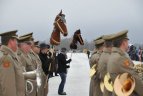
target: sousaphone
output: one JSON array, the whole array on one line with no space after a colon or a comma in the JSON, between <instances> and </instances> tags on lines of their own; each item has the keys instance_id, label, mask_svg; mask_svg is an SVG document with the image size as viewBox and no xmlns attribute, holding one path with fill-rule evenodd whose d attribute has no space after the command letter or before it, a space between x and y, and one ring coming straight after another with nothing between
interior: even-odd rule
<instances>
[{"instance_id":1,"label":"sousaphone","mask_svg":"<svg viewBox=\"0 0 143 96\"><path fill-rule=\"evenodd\" d=\"M135 87L135 81L134 77L133 77L128 73L124 73L119 75L118 75L115 80L114 83L114 90L117 96L130 96L132 93Z\"/></svg>"},{"instance_id":2,"label":"sousaphone","mask_svg":"<svg viewBox=\"0 0 143 96\"><path fill-rule=\"evenodd\" d=\"M113 91L113 82L112 81L109 73L107 73L104 78L104 84L106 89L111 92Z\"/></svg>"}]
</instances>

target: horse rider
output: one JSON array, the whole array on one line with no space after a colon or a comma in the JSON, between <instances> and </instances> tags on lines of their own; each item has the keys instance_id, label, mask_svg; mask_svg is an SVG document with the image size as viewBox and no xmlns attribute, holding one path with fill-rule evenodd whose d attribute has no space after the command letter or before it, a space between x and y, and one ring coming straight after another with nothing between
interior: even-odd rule
<instances>
[{"instance_id":1,"label":"horse rider","mask_svg":"<svg viewBox=\"0 0 143 96\"><path fill-rule=\"evenodd\" d=\"M107 64L107 72L109 72L112 82L114 82L116 77L120 74L125 73L129 73L134 79L135 77L135 88L133 92L130 96L143 96L143 90L142 92L143 87L143 83L140 78L135 71L134 67L133 69L134 64L133 63L127 54L128 48L128 40L129 40L127 36L128 30L124 30L115 34L113 42L113 46L112 51ZM118 96L116 95L120 96L113 91L113 96ZM118 87L117 85L116 87Z\"/></svg>"},{"instance_id":2,"label":"horse rider","mask_svg":"<svg viewBox=\"0 0 143 96\"><path fill-rule=\"evenodd\" d=\"M16 53L18 47L17 46L17 34L16 36L17 30L12 30L14 31L11 31L3 33L0 34L1 38L1 42L2 44L0 52L0 96L25 96L25 79L23 74L24 70L20 61L17 57L18 57Z\"/></svg>"},{"instance_id":3,"label":"horse rider","mask_svg":"<svg viewBox=\"0 0 143 96\"><path fill-rule=\"evenodd\" d=\"M102 36L98 38L95 40L96 51L91 55L89 63L90 63L90 68L96 71L99 71L97 70L96 70L98 66L98 61L103 50L104 44L103 46L104 43L104 39L103 41ZM99 78L98 74L95 73L97 72L93 73L93 75L91 77L90 83L89 96L102 96L102 93L100 89L100 85L98 84L100 84L100 80L97 78Z\"/></svg>"}]
</instances>

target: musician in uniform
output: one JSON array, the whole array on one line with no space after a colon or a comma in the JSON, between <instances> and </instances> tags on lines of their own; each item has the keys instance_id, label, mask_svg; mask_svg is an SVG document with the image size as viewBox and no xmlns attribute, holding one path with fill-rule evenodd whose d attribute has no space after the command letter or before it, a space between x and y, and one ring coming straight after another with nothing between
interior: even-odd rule
<instances>
[{"instance_id":1,"label":"musician in uniform","mask_svg":"<svg viewBox=\"0 0 143 96\"><path fill-rule=\"evenodd\" d=\"M17 36L16 34L17 30L13 30L15 31L11 31L3 33L0 34L1 38L1 42L2 44L0 54L0 96L25 96L25 81L24 76L23 74L24 70L21 63L17 57L17 56L16 52L18 47L17 46Z\"/></svg>"},{"instance_id":2,"label":"musician in uniform","mask_svg":"<svg viewBox=\"0 0 143 96\"><path fill-rule=\"evenodd\" d=\"M90 64L90 68L92 68L94 67L92 66L97 66L95 67L94 68L96 71L99 71L95 69L97 69L98 65L98 61L103 50L104 44L103 46L104 42L104 39L103 41L102 37L100 37L95 40L96 51L91 55L89 63ZM100 84L100 80L97 78L99 78L98 74L94 73L96 74L92 74L94 75L92 76L91 77L90 83L89 96L102 96L102 93L100 89L100 85L98 84Z\"/></svg>"},{"instance_id":3,"label":"musician in uniform","mask_svg":"<svg viewBox=\"0 0 143 96\"><path fill-rule=\"evenodd\" d=\"M42 68L42 63L38 55L40 53L40 49L39 42L35 41L37 42L32 43L32 47L31 45L32 49L30 52L30 56L32 60L32 62L36 64L38 66L36 67L40 75L38 77L37 75L37 80L39 78L41 82L41 84L38 83L37 86L37 96L47 96L48 92L48 85L47 80L48 82L47 78L48 79L44 72Z\"/></svg>"},{"instance_id":4,"label":"musician in uniform","mask_svg":"<svg viewBox=\"0 0 143 96\"><path fill-rule=\"evenodd\" d=\"M109 57L111 53L112 47L112 43L114 36L115 35L112 34L108 35L104 35L103 37L104 41L105 39L104 46L103 52L102 52L98 62L99 66L98 64L98 73L100 74L99 78L101 79L101 82L104 82L104 78L107 73L107 64ZM108 91L105 87L104 85L104 91L103 96L111 96L112 94L112 92Z\"/></svg>"},{"instance_id":5,"label":"musician in uniform","mask_svg":"<svg viewBox=\"0 0 143 96\"><path fill-rule=\"evenodd\" d=\"M133 92L130 96L143 96L143 90L142 92L143 87L143 83L135 71L135 69L133 67L134 64L133 63L127 54L128 46L128 40L129 40L127 36L128 30L123 30L125 31L122 31L116 34L114 38L115 38L113 42L113 46L115 47L112 48L112 52L109 58L109 60L107 66L107 72L109 72L112 82L114 82L116 77L120 74L125 73L129 73L134 79L135 77L135 88ZM115 95L115 92L113 92L113 95L116 96L117 96L117 94ZM119 88L116 89L120 90Z\"/></svg>"},{"instance_id":6,"label":"musician in uniform","mask_svg":"<svg viewBox=\"0 0 143 96\"><path fill-rule=\"evenodd\" d=\"M32 72L33 70L34 73L30 75L31 74L26 74L25 72L25 79L27 79L27 81L25 82L30 81L33 87L32 92L30 92L30 91L25 94L28 96L36 96L37 92L36 93L37 89L36 74L36 68L34 66L34 64L33 64L30 56L29 53L31 49L31 42L32 38L31 40L31 35L27 36L24 37L24 36L19 37L18 43L19 45L18 55L20 60L21 60L22 64L25 69L26 72L29 73L27 72ZM30 85L27 85L27 87L28 89ZM35 69L35 73L34 71Z\"/></svg>"}]
</instances>

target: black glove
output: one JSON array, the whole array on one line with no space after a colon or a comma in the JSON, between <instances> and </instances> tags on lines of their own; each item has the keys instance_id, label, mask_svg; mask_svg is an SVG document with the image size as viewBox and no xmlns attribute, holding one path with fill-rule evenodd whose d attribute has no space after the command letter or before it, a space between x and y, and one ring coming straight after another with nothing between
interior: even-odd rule
<instances>
[{"instance_id":1,"label":"black glove","mask_svg":"<svg viewBox=\"0 0 143 96\"><path fill-rule=\"evenodd\" d=\"M73 60L71 59L69 59L68 62L69 63Z\"/></svg>"},{"instance_id":2,"label":"black glove","mask_svg":"<svg viewBox=\"0 0 143 96\"><path fill-rule=\"evenodd\" d=\"M66 68L70 68L70 65L67 65Z\"/></svg>"}]
</instances>

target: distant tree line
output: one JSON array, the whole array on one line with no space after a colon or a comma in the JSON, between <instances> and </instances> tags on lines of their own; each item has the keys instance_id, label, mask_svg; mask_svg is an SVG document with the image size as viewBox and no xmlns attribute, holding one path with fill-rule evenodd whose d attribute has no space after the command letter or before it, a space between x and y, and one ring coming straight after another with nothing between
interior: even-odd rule
<instances>
[{"instance_id":1,"label":"distant tree line","mask_svg":"<svg viewBox=\"0 0 143 96\"><path fill-rule=\"evenodd\" d=\"M87 49L92 51L95 47L94 44L94 42L92 41L90 42L86 40L84 40L84 45L79 45L81 44L77 43L78 48L76 49L82 51L83 49ZM72 38L65 38L67 39L62 39L60 45L54 47L58 50L59 50L63 47L67 48L67 50L71 50L70 47L70 43L72 42Z\"/></svg>"},{"instance_id":2,"label":"distant tree line","mask_svg":"<svg viewBox=\"0 0 143 96\"><path fill-rule=\"evenodd\" d=\"M87 49L91 51L93 51L95 48L95 43L92 41L87 41L86 38L84 41L84 45L79 45L81 44L77 43L78 48L76 49L82 51L83 49ZM66 39L62 39L60 45L54 47L58 50L59 50L63 47L67 48L67 50L71 50L70 47L70 43L72 42L72 38L64 38ZM134 43L136 44L132 44L137 48L139 48L139 47L143 49L143 44L142 44ZM48 43L49 43L49 42L48 41Z\"/></svg>"}]
</instances>

